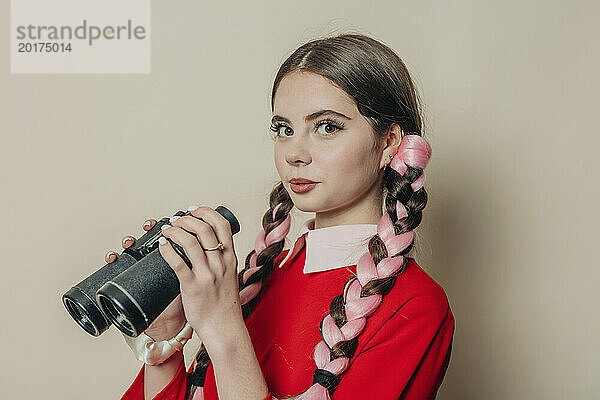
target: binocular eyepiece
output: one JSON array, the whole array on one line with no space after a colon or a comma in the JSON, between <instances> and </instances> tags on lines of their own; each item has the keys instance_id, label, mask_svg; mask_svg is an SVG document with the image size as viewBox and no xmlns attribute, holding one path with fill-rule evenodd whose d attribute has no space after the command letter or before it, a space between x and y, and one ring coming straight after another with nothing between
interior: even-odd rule
<instances>
[{"instance_id":1,"label":"binocular eyepiece","mask_svg":"<svg viewBox=\"0 0 600 400\"><path fill-rule=\"evenodd\" d=\"M121 253L114 262L105 265L74 286L62 296L63 303L72 317L85 331L94 336L98 336L108 329L111 322L122 332L131 337L136 337L146 329L164 310L180 292L179 280L169 265L162 257L158 248L158 240L161 236L161 227L169 222L169 217L161 219L147 232ZM225 207L219 205L215 210L228 220L233 234L240 232L240 224L232 212ZM167 239L188 266L192 269L192 265L181 246ZM191 215L191 212L177 211L176 216Z\"/></svg>"}]
</instances>

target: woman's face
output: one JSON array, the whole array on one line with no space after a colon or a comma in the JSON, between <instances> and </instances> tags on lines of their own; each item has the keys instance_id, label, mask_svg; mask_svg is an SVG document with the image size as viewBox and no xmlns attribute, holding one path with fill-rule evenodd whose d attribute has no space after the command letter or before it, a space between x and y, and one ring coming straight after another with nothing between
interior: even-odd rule
<instances>
[{"instance_id":1,"label":"woman's face","mask_svg":"<svg viewBox=\"0 0 600 400\"><path fill-rule=\"evenodd\" d=\"M375 137L367 119L360 114L353 99L323 76L308 72L295 71L287 75L281 81L274 98L274 110L271 128L275 136L274 157L277 170L284 186L298 209L307 212L331 212L343 214L354 206L364 208L366 202L380 201L381 181L383 170L382 145L374 149ZM317 183L309 184L294 184L294 179L305 179Z\"/></svg>"}]
</instances>

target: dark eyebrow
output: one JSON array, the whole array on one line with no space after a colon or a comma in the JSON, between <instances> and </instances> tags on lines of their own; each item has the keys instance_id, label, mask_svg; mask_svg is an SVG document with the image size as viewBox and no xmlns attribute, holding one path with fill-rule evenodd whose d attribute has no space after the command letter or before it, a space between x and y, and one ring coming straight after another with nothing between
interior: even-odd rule
<instances>
[{"instance_id":1,"label":"dark eyebrow","mask_svg":"<svg viewBox=\"0 0 600 400\"><path fill-rule=\"evenodd\" d=\"M305 122L307 122L316 119L321 116L328 114L335 115L344 119L351 120L352 119L343 114L332 110L319 110L319 111L312 113L304 117ZM271 121L274 125L274 123L279 121L284 122L291 124L290 120L284 117L277 115L272 117Z\"/></svg>"}]
</instances>

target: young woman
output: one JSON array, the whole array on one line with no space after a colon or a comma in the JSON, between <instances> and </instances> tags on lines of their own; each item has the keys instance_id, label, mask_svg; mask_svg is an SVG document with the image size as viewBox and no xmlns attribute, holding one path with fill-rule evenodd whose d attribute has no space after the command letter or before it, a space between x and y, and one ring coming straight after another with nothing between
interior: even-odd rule
<instances>
[{"instance_id":1,"label":"young woman","mask_svg":"<svg viewBox=\"0 0 600 400\"><path fill-rule=\"evenodd\" d=\"M408 254L414 246L414 231L420 223L427 200L424 171L432 150L422 135L422 122L415 89L404 63L388 46L360 34L347 34L307 42L290 55L281 66L274 81L271 98L274 159L281 181L273 189L254 248L246 257L244 269L237 274L237 259L228 222L209 207L191 207L192 215L172 219L162 235L183 246L194 267L190 270L164 238L158 249L180 279L181 294L145 332L147 342L169 340L172 348L157 362L146 362L123 399L156 399L255 400L287 398L349 400L435 399L449 362L455 322L444 291ZM193 366L186 372L179 341L191 331L187 322L203 342ZM315 216L306 222L289 250L283 250L293 206ZM122 245L128 248L136 239L128 235ZM131 345L138 354L152 347ZM148 230L157 221L147 220L144 229ZM107 253L107 262L115 259L114 253Z\"/></svg>"}]
</instances>

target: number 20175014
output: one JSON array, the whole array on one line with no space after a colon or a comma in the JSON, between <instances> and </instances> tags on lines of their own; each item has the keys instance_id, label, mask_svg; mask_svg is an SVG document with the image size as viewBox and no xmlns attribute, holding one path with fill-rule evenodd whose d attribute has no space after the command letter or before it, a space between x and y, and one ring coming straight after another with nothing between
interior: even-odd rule
<instances>
[{"instance_id":1,"label":"number 20175014","mask_svg":"<svg viewBox=\"0 0 600 400\"><path fill-rule=\"evenodd\" d=\"M26 42L18 43L18 52L44 52L48 53L55 52L71 52L71 43L48 43L40 42L32 43Z\"/></svg>"}]
</instances>

